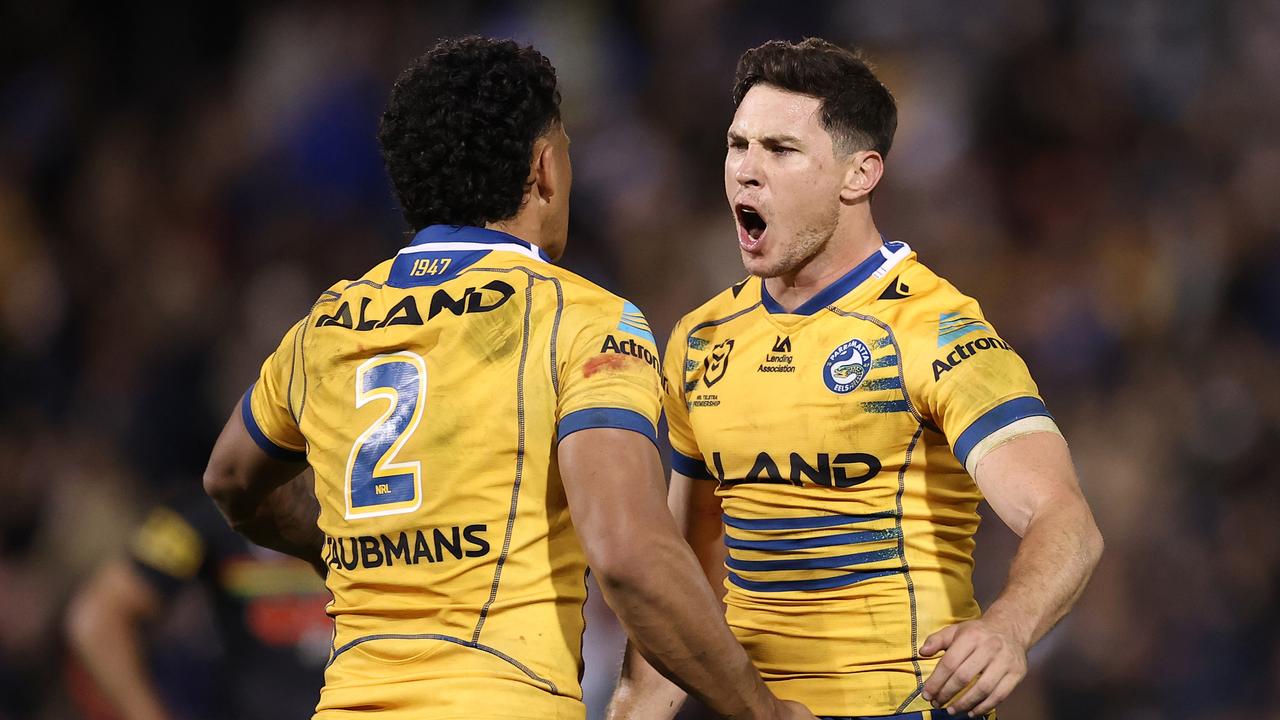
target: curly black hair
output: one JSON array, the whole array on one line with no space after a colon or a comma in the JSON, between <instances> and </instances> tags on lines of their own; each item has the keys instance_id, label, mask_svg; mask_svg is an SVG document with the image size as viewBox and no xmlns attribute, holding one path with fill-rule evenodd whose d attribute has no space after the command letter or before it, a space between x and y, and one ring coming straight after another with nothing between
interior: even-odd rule
<instances>
[{"instance_id":1,"label":"curly black hair","mask_svg":"<svg viewBox=\"0 0 1280 720\"><path fill-rule=\"evenodd\" d=\"M523 47L512 41L473 37L441 40L401 74L395 84L377 134L383 157L406 220L415 231L432 224L481 226L514 217L522 205L534 142L560 120L560 97L555 70L547 58L531 47Z\"/></svg>"},{"instance_id":2,"label":"curly black hair","mask_svg":"<svg viewBox=\"0 0 1280 720\"><path fill-rule=\"evenodd\" d=\"M822 39L808 38L799 42L771 41L747 51L738 62L732 99L736 108L753 85L762 83L784 90L821 99L821 124L831 135L839 152L847 153L870 148L887 157L897 126L897 110L894 98L858 53Z\"/></svg>"}]
</instances>

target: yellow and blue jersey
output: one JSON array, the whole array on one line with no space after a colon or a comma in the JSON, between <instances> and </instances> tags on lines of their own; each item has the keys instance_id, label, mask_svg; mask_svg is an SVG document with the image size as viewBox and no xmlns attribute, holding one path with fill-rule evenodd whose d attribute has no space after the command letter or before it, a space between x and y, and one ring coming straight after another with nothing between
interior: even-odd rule
<instances>
[{"instance_id":1,"label":"yellow and blue jersey","mask_svg":"<svg viewBox=\"0 0 1280 720\"><path fill-rule=\"evenodd\" d=\"M918 656L924 637L948 625L980 616L970 581L980 493L970 474L987 452L1010 439L1030 432L1057 431L1021 358L992 328L974 301L924 267L905 243L891 242L791 313L778 306L758 277L741 282L683 318L673 333L664 360L668 383L665 403L677 472L717 482L725 530L727 620L771 687L780 697L800 701L821 716L889 716L930 710L919 692L937 660Z\"/></svg>"},{"instance_id":2,"label":"yellow and blue jersey","mask_svg":"<svg viewBox=\"0 0 1280 720\"><path fill-rule=\"evenodd\" d=\"M586 564L558 474L555 444L573 431L598 427L625 428L654 439L660 407L660 360L646 321L636 306L549 262L537 248L510 235L480 228L433 226L420 232L409 246L359 279L334 284L285 337L242 404L244 422L263 450L280 458L304 459L314 468L335 626L334 647L316 717L343 717L350 708L387 711L392 718L582 718L580 682Z\"/></svg>"}]
</instances>

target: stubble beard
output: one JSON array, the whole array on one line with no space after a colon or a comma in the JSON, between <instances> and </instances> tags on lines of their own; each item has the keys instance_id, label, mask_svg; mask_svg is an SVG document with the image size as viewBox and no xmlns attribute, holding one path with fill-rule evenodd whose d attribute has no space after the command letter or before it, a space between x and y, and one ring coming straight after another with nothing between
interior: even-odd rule
<instances>
[{"instance_id":1,"label":"stubble beard","mask_svg":"<svg viewBox=\"0 0 1280 720\"><path fill-rule=\"evenodd\" d=\"M773 278L786 275L793 275L805 266L826 248L836 229L839 215L839 209L834 207L829 217L814 223L797 231L791 242L782 247L780 257L770 266L757 270L753 274L763 278Z\"/></svg>"}]
</instances>

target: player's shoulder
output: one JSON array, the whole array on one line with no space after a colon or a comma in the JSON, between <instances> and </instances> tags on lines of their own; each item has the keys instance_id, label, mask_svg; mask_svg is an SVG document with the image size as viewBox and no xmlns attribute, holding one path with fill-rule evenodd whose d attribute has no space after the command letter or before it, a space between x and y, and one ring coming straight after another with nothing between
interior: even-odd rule
<instances>
[{"instance_id":1,"label":"player's shoulder","mask_svg":"<svg viewBox=\"0 0 1280 720\"><path fill-rule=\"evenodd\" d=\"M617 325L617 329L624 330L647 340L651 343L655 342L648 322L640 307L629 299L606 288L566 268L549 264L538 270L544 277L554 278L563 303L564 317L569 326L587 327L604 324Z\"/></svg>"},{"instance_id":2,"label":"player's shoulder","mask_svg":"<svg viewBox=\"0 0 1280 720\"><path fill-rule=\"evenodd\" d=\"M685 332L691 332L698 328L725 322L753 309L761 303L760 278L753 276L748 277L726 288L684 315L677 324L677 330L681 329Z\"/></svg>"},{"instance_id":3,"label":"player's shoulder","mask_svg":"<svg viewBox=\"0 0 1280 720\"><path fill-rule=\"evenodd\" d=\"M356 294L366 293L371 290L380 290L387 284L389 273L395 258L382 261L363 274L358 277L350 277L339 279L333 282L314 299L312 305L312 310L328 304L335 303Z\"/></svg>"},{"instance_id":4,"label":"player's shoulder","mask_svg":"<svg viewBox=\"0 0 1280 720\"><path fill-rule=\"evenodd\" d=\"M567 300L571 299L580 303L599 303L607 305L626 300L621 296L571 270L561 266L549 263L543 263L529 270L550 280L554 280L560 287Z\"/></svg>"},{"instance_id":5,"label":"player's shoulder","mask_svg":"<svg viewBox=\"0 0 1280 720\"><path fill-rule=\"evenodd\" d=\"M1012 355L1013 348L999 336L984 315L978 301L918 261L904 263L899 273L876 302L875 315L890 325L902 356L902 362L911 386L913 379L925 384L934 384L970 357L980 355L988 360L1002 358L1004 353L986 353L990 350L1006 351ZM974 365L968 362L967 367L989 367L985 361Z\"/></svg>"},{"instance_id":6,"label":"player's shoulder","mask_svg":"<svg viewBox=\"0 0 1280 720\"><path fill-rule=\"evenodd\" d=\"M970 332L979 326L991 330L977 300L962 291L913 256L898 267L895 275L873 303L873 313L891 325L900 341L945 342L948 336L966 329Z\"/></svg>"}]
</instances>

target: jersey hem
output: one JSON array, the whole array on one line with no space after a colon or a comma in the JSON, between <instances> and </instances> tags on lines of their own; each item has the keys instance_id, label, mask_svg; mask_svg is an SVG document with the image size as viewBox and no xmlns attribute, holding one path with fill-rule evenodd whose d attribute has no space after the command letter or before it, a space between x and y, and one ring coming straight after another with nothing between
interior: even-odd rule
<instances>
[{"instance_id":1,"label":"jersey hem","mask_svg":"<svg viewBox=\"0 0 1280 720\"><path fill-rule=\"evenodd\" d=\"M591 408L574 411L562 418L558 426L558 435L557 440L561 441L570 434L586 429L601 428L622 429L636 432L644 436L657 446L657 436L654 424L641 414L633 410L609 407L607 408Z\"/></svg>"},{"instance_id":2,"label":"jersey hem","mask_svg":"<svg viewBox=\"0 0 1280 720\"><path fill-rule=\"evenodd\" d=\"M997 431L993 432L973 447L969 454L965 467L971 477L976 477L976 470L981 461L992 451L1017 438L1032 434L1044 432L1055 434L1061 436L1061 432L1053 419L1047 416L1032 416L1015 421Z\"/></svg>"},{"instance_id":3,"label":"jersey hem","mask_svg":"<svg viewBox=\"0 0 1280 720\"><path fill-rule=\"evenodd\" d=\"M983 440L995 432L1019 420L1030 417L1042 416L1051 417L1044 404L1038 397L1024 396L1003 402L985 413L969 425L967 429L960 434L953 446L953 452L962 465L967 466L967 459L974 448Z\"/></svg>"},{"instance_id":4,"label":"jersey hem","mask_svg":"<svg viewBox=\"0 0 1280 720\"><path fill-rule=\"evenodd\" d=\"M516 668L531 679L543 685L554 695L560 695L559 690L554 682L539 675L518 660L495 648L480 643L442 634L409 634L385 633L360 637L352 640L336 649L326 665L326 669L333 664L338 657L351 648L374 640L433 640L447 642L480 651L495 656Z\"/></svg>"},{"instance_id":5,"label":"jersey hem","mask_svg":"<svg viewBox=\"0 0 1280 720\"><path fill-rule=\"evenodd\" d=\"M703 460L698 459L685 455L677 450L672 449L671 464L673 469L677 472L693 479L710 480L714 479L708 471Z\"/></svg>"}]
</instances>

